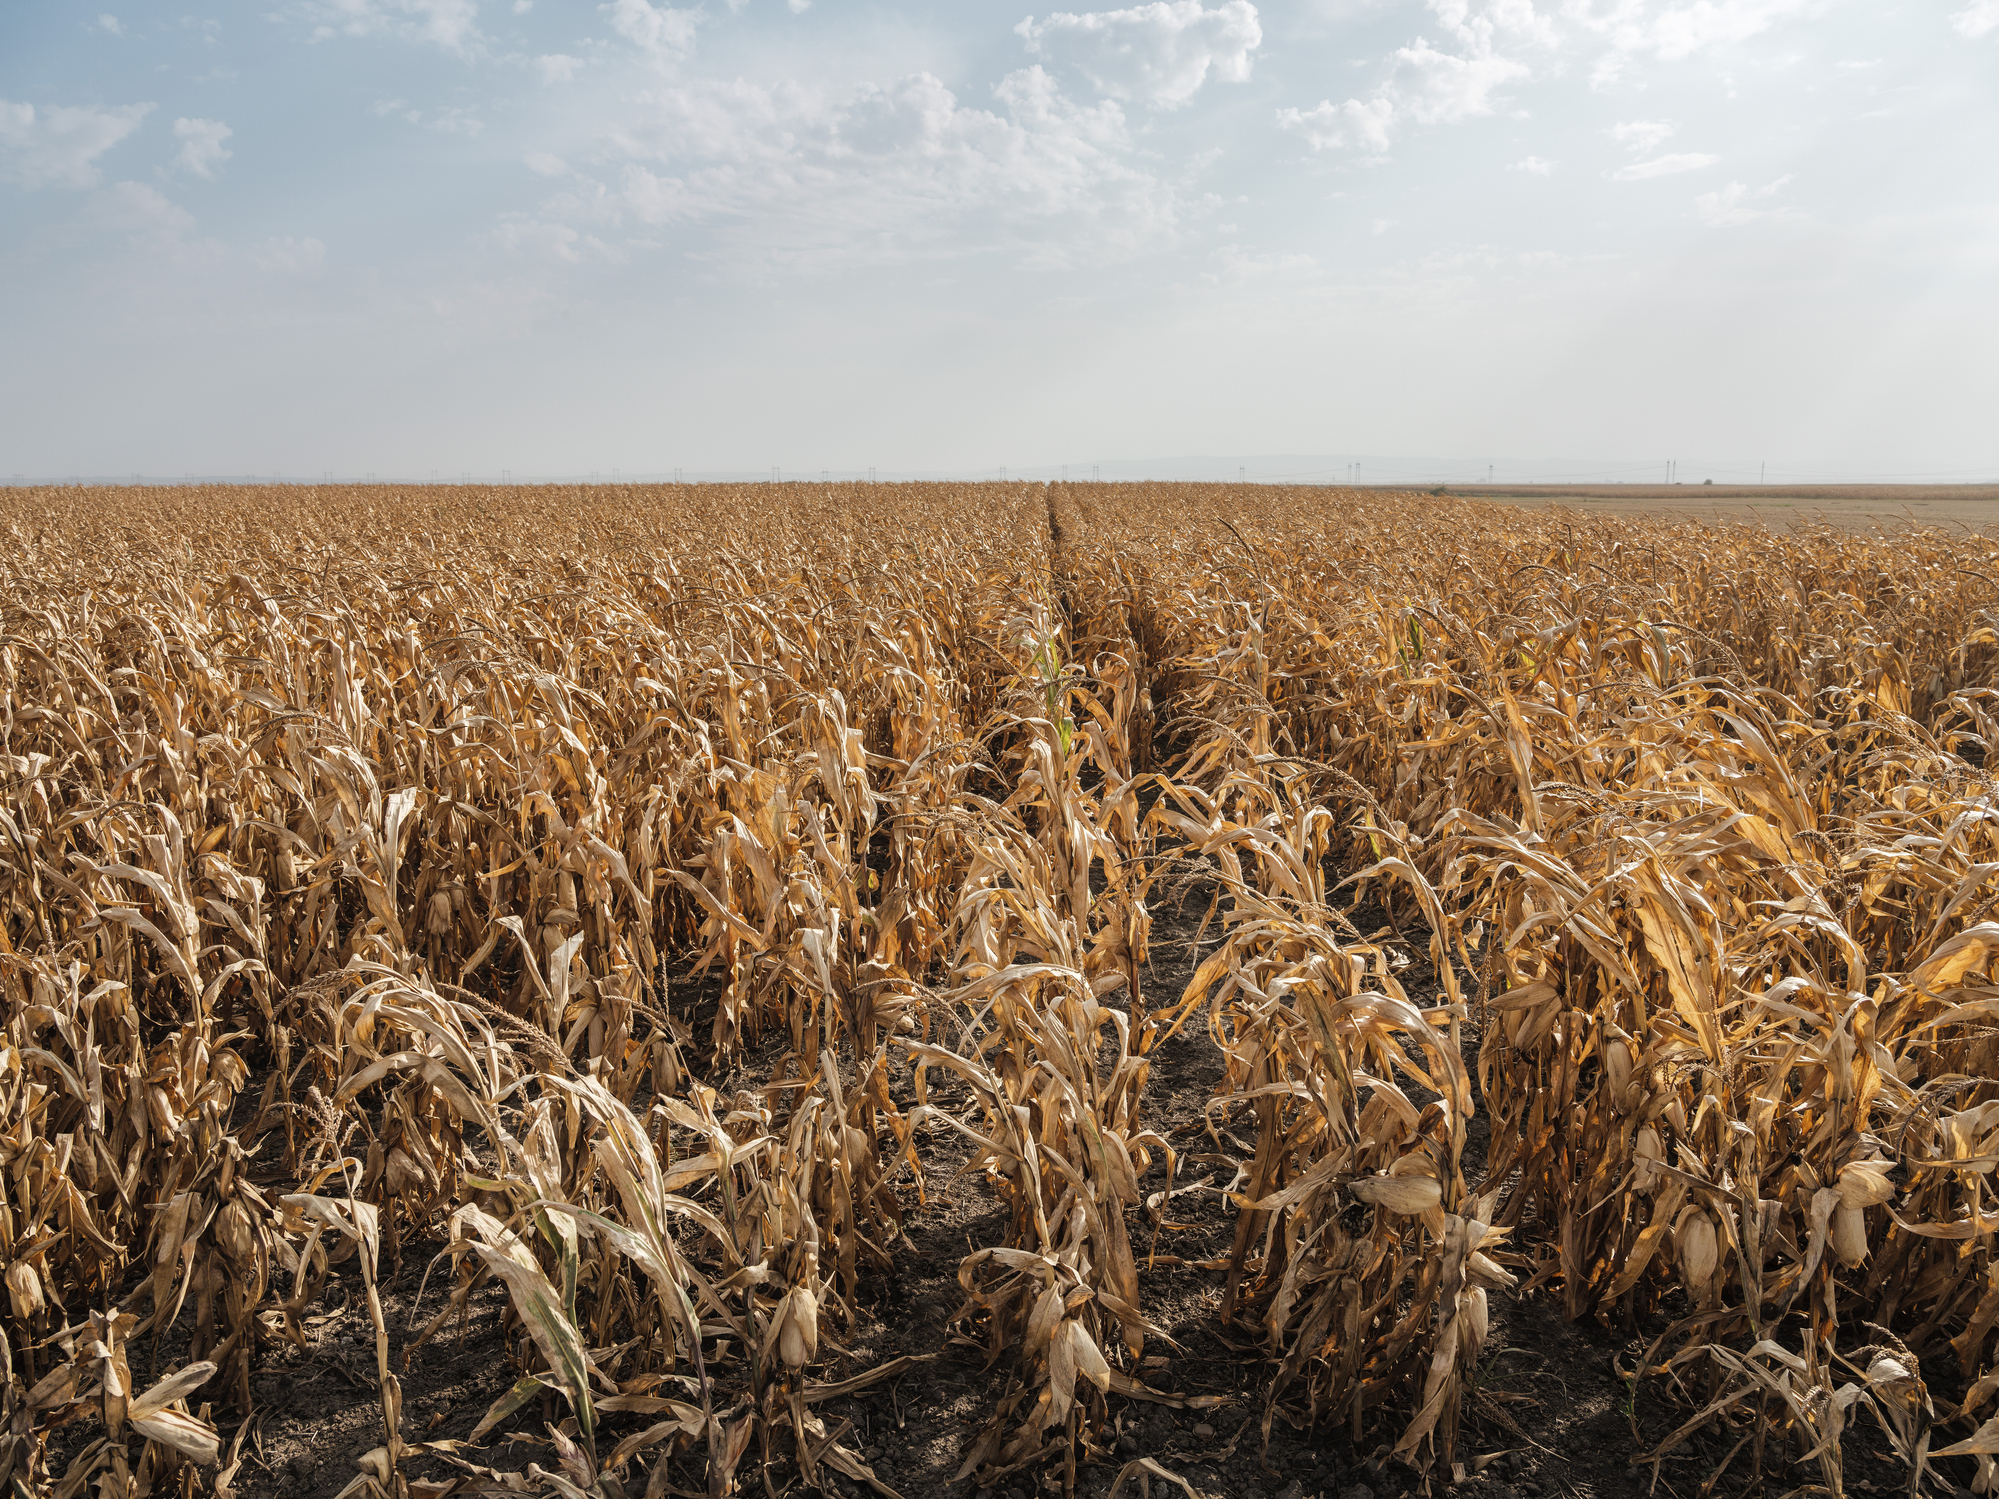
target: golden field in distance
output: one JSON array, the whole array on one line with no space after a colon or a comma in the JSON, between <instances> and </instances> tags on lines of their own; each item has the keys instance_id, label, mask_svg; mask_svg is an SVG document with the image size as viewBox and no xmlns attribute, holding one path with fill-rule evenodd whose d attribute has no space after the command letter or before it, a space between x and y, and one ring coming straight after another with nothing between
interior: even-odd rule
<instances>
[{"instance_id":1,"label":"golden field in distance","mask_svg":"<svg viewBox=\"0 0 1999 1499\"><path fill-rule=\"evenodd\" d=\"M1820 485L1746 486L1677 483L1564 486L1449 486L1452 494L1509 505L1566 507L1616 517L1653 517L1753 524L1785 529L1823 524L1854 531L1897 530L1907 526L1951 528L1989 534L1999 523L1999 485Z\"/></svg>"}]
</instances>

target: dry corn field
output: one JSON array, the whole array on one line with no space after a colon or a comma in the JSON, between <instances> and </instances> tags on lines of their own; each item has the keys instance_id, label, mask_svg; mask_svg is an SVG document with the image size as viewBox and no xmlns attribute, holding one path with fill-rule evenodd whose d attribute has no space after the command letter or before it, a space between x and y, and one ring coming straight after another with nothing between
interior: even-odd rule
<instances>
[{"instance_id":1,"label":"dry corn field","mask_svg":"<svg viewBox=\"0 0 1999 1499\"><path fill-rule=\"evenodd\" d=\"M1571 1335L1611 1351L1598 1411L1632 1495L1999 1492L1999 799L1985 757L1999 723L1999 542L1960 532L1765 531L1259 486L792 486L732 488L10 491L0 633L0 1255L6 1286L0 1473L19 1496L849 1495L1483 1493L1591 1494L1556 1451L1575 1370L1531 1360Z\"/></svg>"}]
</instances>

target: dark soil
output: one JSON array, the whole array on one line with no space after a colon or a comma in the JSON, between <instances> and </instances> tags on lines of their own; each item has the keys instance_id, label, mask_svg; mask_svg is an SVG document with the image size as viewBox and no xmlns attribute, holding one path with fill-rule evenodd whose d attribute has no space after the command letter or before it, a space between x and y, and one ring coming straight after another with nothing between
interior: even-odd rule
<instances>
[{"instance_id":1,"label":"dark soil","mask_svg":"<svg viewBox=\"0 0 1999 1499\"><path fill-rule=\"evenodd\" d=\"M1455 1488L1463 1499L1637 1499L1651 1491L1652 1472L1635 1468L1628 1373L1663 1324L1621 1331L1565 1319L1558 1292L1495 1295L1482 1379L1466 1405L1457 1454L1465 1472L1419 1475L1382 1461L1399 1423L1394 1412L1376 1417L1377 1446L1355 1447L1343 1432L1298 1430L1280 1409L1266 1450L1259 1435L1271 1366L1256 1352L1254 1329L1221 1324L1222 1261L1232 1249L1236 1211L1225 1195L1250 1155L1249 1127L1212 1103L1223 1063L1199 1016L1153 1052L1148 1120L1179 1153L1178 1188L1161 1230L1132 1214L1146 1313L1178 1346L1149 1351L1145 1380L1174 1395L1222 1397L1219 1407L1188 1411L1111 1395L1105 1444L1076 1466L1076 1493L1101 1499L1128 1458L1147 1455L1184 1478L1202 1498L1377 1499ZM961 1307L958 1264L975 1247L1004 1243L1010 1214L978 1174L954 1175L968 1154L963 1136L939 1127L927 1138L925 1202L905 1175L906 1232L892 1272L865 1285L860 1325L824 1329L847 1352L818 1373L838 1381L905 1354L926 1359L897 1378L817 1409L888 1488L908 1499L943 1495L1014 1499L1061 1491L1062 1469L1018 1473L985 1491L954 1478L989 1415L1001 1375L949 1320ZM258 1412L245 1430L233 1490L242 1499L332 1499L358 1475L357 1459L384 1441L374 1375L374 1344L356 1261L335 1267L306 1322L307 1348L270 1340L253 1377ZM420 1331L446 1303L454 1274L438 1243L406 1243L382 1290L394 1370L403 1384L405 1442L433 1444L405 1464L412 1481L441 1485L455 1474L450 1456L521 1373L519 1327L507 1328L505 1292L489 1281L429 1342L411 1352ZM533 1399L462 1458L503 1471L558 1467L546 1426L568 1413L552 1399ZM1180 996L1198 958L1191 942L1204 901L1190 902L1186 914L1159 913L1147 994L1156 1006ZM1656 1491L1675 1499L1708 1499L1702 1484L1728 1447L1717 1435L1664 1463ZM1848 1437L1848 1487L1863 1493L1907 1488L1906 1470L1872 1455L1887 1446L1868 1428ZM805 1494L789 1455L751 1450L737 1472L745 1494ZM676 985L674 1008L703 1042L713 1013L712 985ZM1772 1444L1762 1491L1772 1499L1818 1476ZM1654 1441L1687 1413L1647 1390L1637 1410L1643 1440ZM667 1492L706 1492L697 1458L670 1461ZM1425 1001L1438 987L1420 948L1401 978L1413 997ZM931 1102L970 1108L964 1088L932 1070ZM766 1035L745 1060L746 1082L782 1050L783 1038ZM609 1415L600 1426L600 1451L647 1418ZM1713 1493L1744 1495L1749 1461L1740 1456ZM1483 1170L1484 1115L1474 1127L1468 1180ZM822 1468L826 1492L847 1496L866 1490ZM635 1499L646 1479L636 1463L625 1479ZM1164 1185L1164 1162L1156 1162L1144 1190ZM224 1418L225 1451L237 1432Z\"/></svg>"}]
</instances>

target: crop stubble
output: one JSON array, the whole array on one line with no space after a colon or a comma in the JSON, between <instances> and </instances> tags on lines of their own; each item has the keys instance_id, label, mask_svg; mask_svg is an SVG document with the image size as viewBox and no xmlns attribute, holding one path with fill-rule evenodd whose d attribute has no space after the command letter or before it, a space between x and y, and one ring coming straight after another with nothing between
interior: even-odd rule
<instances>
[{"instance_id":1,"label":"crop stubble","mask_svg":"<svg viewBox=\"0 0 1999 1499\"><path fill-rule=\"evenodd\" d=\"M1203 1417L1212 1452L1251 1454L1303 1422L1436 1487L1482 1466L1461 1428L1494 1360L1495 1299L1523 1288L1649 1341L1637 1361L1647 1399L1685 1421L1633 1432L1633 1456L1661 1465L1719 1437L1717 1481L1844 1491L1841 1432L1866 1419L1916 1483L1994 1488L1999 1124L1995 1053L1999 814L1984 758L1994 725L1995 547L1958 533L1769 532L1260 487L1005 486L14 492L0 657L1 1254L9 1299L0 1473L20 1493L131 1495L251 1488L271 1376L325 1350L330 1289L364 1337L335 1360L377 1400L350 1494L752 1492L887 1485L844 1409L906 1375L975 1366L954 1476L982 1486L1164 1483L1142 1410ZM932 1346L869 1360L887 1294L963 1170L993 1195L924 1321ZM471 1325L508 1367L464 1437L431 1436L402 1394ZM1251 1379L1196 1393L1159 1311L1196 1286ZM1220 1076L1199 1112L1158 1107L1154 1062L1199 1037ZM1153 921L1171 909L1199 961L1161 986Z\"/></svg>"}]
</instances>

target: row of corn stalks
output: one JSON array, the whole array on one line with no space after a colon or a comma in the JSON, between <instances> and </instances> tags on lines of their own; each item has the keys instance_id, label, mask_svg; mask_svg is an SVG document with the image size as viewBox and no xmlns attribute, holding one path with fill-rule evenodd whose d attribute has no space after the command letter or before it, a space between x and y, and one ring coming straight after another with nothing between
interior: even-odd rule
<instances>
[{"instance_id":1,"label":"row of corn stalks","mask_svg":"<svg viewBox=\"0 0 1999 1499\"><path fill-rule=\"evenodd\" d=\"M1329 522L1288 495L1181 503L1173 516L1082 492L1068 529L1107 536L1101 575L1152 639L1180 713L1171 822L1213 865L1224 935L1185 999L1206 1012L1258 1142L1226 1295L1258 1318L1277 1367L1272 1404L1302 1379L1304 1412L1363 1424L1368 1406L1394 1391L1412 1412L1394 1450L1446 1459L1487 1326L1487 1292L1522 1277L1556 1288L1570 1314L1664 1326L1636 1378L1693 1407L1687 1424L1647 1434L1640 1455L1658 1464L1706 1425L1734 1436L1721 1467L1764 1468L1767 1432L1788 1428L1818 1487L1840 1493L1840 1426L1870 1410L1919 1482L1936 1455L1976 1458L1975 1491L1994 1488L1998 1234L1990 1184L1999 1138L1991 1021L1999 945L1999 798L1985 766L1999 684L1993 543L1932 533L1886 537L1623 526L1441 505L1420 524L1456 542L1427 547L1384 505ZM1378 945L1392 934L1401 955L1428 961L1432 1008L1412 1007ZM1475 1097L1491 1128L1485 1160L1465 1171L1463 1123ZM1383 925L1369 938L1345 923L1361 896ZM1930 1378L1962 1392L1939 1404Z\"/></svg>"}]
</instances>

